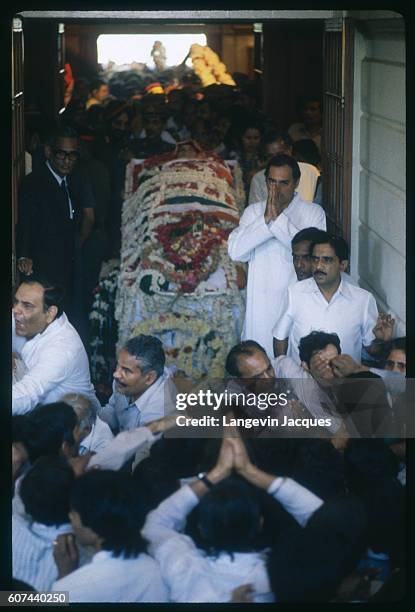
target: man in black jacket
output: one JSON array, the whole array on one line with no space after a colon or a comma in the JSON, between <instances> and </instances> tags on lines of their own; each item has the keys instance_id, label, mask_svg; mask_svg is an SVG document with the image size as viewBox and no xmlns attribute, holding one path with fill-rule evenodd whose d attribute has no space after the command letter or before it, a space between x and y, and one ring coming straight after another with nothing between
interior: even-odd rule
<instances>
[{"instance_id":1,"label":"man in black jacket","mask_svg":"<svg viewBox=\"0 0 415 612\"><path fill-rule=\"evenodd\" d=\"M88 181L84 182L81 192L72 188L68 179L74 168L79 156L78 134L69 128L63 128L57 131L45 147L46 163L41 167L24 178L19 195L19 213L17 231L18 270L24 275L39 274L64 287L65 291L65 311L70 314L74 289L74 266L76 251L89 235L94 224L93 196L89 197Z\"/></svg>"}]
</instances>

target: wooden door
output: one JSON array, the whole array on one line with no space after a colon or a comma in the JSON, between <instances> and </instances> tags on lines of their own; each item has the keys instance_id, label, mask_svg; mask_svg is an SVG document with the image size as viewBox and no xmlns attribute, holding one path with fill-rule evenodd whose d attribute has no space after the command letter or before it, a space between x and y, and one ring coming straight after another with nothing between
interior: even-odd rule
<instances>
[{"instance_id":1,"label":"wooden door","mask_svg":"<svg viewBox=\"0 0 415 612\"><path fill-rule=\"evenodd\" d=\"M23 75L24 59L23 32L22 21L15 17L12 24L12 90L11 94L12 114L12 229L12 280L13 288L16 284L15 227L17 222L18 208L18 186L25 173L25 154L24 131L24 108Z\"/></svg>"},{"instance_id":2,"label":"wooden door","mask_svg":"<svg viewBox=\"0 0 415 612\"><path fill-rule=\"evenodd\" d=\"M323 140L322 144L323 188L323 204L327 214L328 231L344 237L350 245L351 208L352 150L353 88L353 60L354 38L353 22L350 18L344 19L326 20L323 41L324 72L323 77Z\"/></svg>"}]
</instances>

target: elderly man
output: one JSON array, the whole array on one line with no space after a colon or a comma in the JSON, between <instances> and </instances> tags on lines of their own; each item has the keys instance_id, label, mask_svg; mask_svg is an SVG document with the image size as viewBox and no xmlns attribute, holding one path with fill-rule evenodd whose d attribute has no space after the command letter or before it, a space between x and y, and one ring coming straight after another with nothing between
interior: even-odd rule
<instances>
[{"instance_id":1,"label":"elderly man","mask_svg":"<svg viewBox=\"0 0 415 612\"><path fill-rule=\"evenodd\" d=\"M41 278L33 276L21 283L15 294L13 308L13 349L20 352L26 371L21 379L13 384L12 393L12 414L22 414L30 411L39 403L49 403L57 401L66 393L73 392L81 393L97 403L94 389L91 383L88 359L85 349L77 332L69 322L63 310L63 290Z\"/></svg>"},{"instance_id":2,"label":"elderly man","mask_svg":"<svg viewBox=\"0 0 415 612\"><path fill-rule=\"evenodd\" d=\"M314 330L334 332L338 334L344 352L352 357L355 361L360 362L363 345L369 347L376 338L383 340L382 329L377 328L378 311L374 297L367 291L342 280L341 273L347 268L349 255L347 243L342 239L326 234L313 243L311 256L313 277L296 283L288 288L283 305L282 313L273 330L275 356L286 353L298 363L299 359L298 347L300 339ZM377 336L373 333L375 328Z\"/></svg>"},{"instance_id":3,"label":"elderly man","mask_svg":"<svg viewBox=\"0 0 415 612\"><path fill-rule=\"evenodd\" d=\"M291 252L291 240L299 230L312 226L322 229L326 228L325 213L319 205L304 202L296 192L300 177L300 169L295 159L287 155L281 154L272 158L267 165L266 174L268 193L268 200L249 205L241 217L239 226L229 235L228 252L233 261L249 262L246 312L242 339L255 339L263 346L269 356L273 356L272 343L272 329L284 311L280 308L287 288L296 278Z\"/></svg>"},{"instance_id":4,"label":"elderly man","mask_svg":"<svg viewBox=\"0 0 415 612\"><path fill-rule=\"evenodd\" d=\"M163 417L175 410L175 398L177 391L171 377L172 372L165 367L165 356L162 344L157 338L141 334L130 339L119 352L116 369L114 373L113 392L107 405L98 410L98 416L109 425L114 432L134 429L152 421Z\"/></svg>"}]
</instances>

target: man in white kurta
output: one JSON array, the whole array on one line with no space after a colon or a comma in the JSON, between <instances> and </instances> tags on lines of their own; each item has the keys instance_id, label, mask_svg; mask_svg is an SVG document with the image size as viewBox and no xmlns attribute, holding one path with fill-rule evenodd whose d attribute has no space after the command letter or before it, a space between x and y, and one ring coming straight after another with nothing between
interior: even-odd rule
<instances>
[{"instance_id":1,"label":"man in white kurta","mask_svg":"<svg viewBox=\"0 0 415 612\"><path fill-rule=\"evenodd\" d=\"M239 226L229 235L228 250L231 260L249 263L248 274L246 311L242 339L253 339L264 347L269 357L273 357L272 330L282 313L283 298L289 285L297 279L292 259L291 240L298 231L307 227L313 227L326 230L326 220L324 211L320 205L303 201L296 192L300 176L300 170L295 159L287 155L280 154L272 158L268 163L266 172L267 176L268 200L249 205L241 217Z\"/></svg>"},{"instance_id":2,"label":"man in white kurta","mask_svg":"<svg viewBox=\"0 0 415 612\"><path fill-rule=\"evenodd\" d=\"M12 386L12 414L23 414L30 411L39 403L45 404L58 401L66 393L73 392L83 394L96 404L98 403L91 381L87 354L78 333L70 323L62 310L61 299L56 288L47 288L34 279L22 282L15 294L13 310L13 350L18 350L26 368L24 376ZM48 303L49 299L57 303ZM49 292L52 297L45 297Z\"/></svg>"},{"instance_id":3,"label":"man in white kurta","mask_svg":"<svg viewBox=\"0 0 415 612\"><path fill-rule=\"evenodd\" d=\"M327 240L323 237L314 243L311 257L313 277L296 283L288 288L283 305L283 312L273 330L275 341L275 355L286 353L296 362L300 363L298 346L300 339L313 331L324 331L330 333L335 333L339 336L342 353L351 356L355 361L360 362L362 347L369 347L375 339L374 329L377 323L378 313L376 302L371 293L342 279L341 272L346 269L348 262L348 247L342 239L327 236Z\"/></svg>"}]
</instances>

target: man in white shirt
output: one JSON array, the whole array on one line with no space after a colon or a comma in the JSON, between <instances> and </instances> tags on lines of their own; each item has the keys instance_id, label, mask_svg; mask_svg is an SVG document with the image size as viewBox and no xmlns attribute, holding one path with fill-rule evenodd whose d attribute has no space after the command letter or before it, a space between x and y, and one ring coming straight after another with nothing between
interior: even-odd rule
<instances>
[{"instance_id":1,"label":"man in white shirt","mask_svg":"<svg viewBox=\"0 0 415 612\"><path fill-rule=\"evenodd\" d=\"M63 312L63 292L61 288L50 284L44 279L34 276L21 283L15 294L13 308L13 351L19 345L20 353L27 370L23 377L12 386L12 414L23 414L30 411L39 403L43 404L58 401L63 394L70 392L82 393L95 402L97 401L91 380L87 355L80 337Z\"/></svg>"},{"instance_id":2,"label":"man in white shirt","mask_svg":"<svg viewBox=\"0 0 415 612\"><path fill-rule=\"evenodd\" d=\"M298 348L300 339L315 330L337 333L344 353L349 355L356 361L360 362L362 346L369 347L375 339L374 329L377 323L378 311L374 297L367 291L344 281L341 276L348 264L348 246L344 240L327 234L313 243L311 256L313 277L296 283L288 288L283 303L282 314L273 329L275 355L287 354L298 363L300 362Z\"/></svg>"},{"instance_id":3,"label":"man in white shirt","mask_svg":"<svg viewBox=\"0 0 415 612\"><path fill-rule=\"evenodd\" d=\"M228 478L234 470L247 481L272 495L301 526L305 526L311 516L323 503L321 499L291 479L278 477L265 473L250 462L245 447L240 438L224 438L216 465L206 474L202 473L192 482L183 486L160 504L157 508L148 514L141 534L149 541L149 552L157 560L163 577L170 590L170 601L185 603L210 603L231 601L233 589L243 584L251 583L254 602L271 602L278 598L278 593L273 594L270 587L266 565L266 553L255 547L262 524L259 502L244 481ZM199 527L205 542L206 550L200 550L190 536L182 534L188 514L199 504Z\"/></svg>"},{"instance_id":4,"label":"man in white shirt","mask_svg":"<svg viewBox=\"0 0 415 612\"><path fill-rule=\"evenodd\" d=\"M69 603L81 602L124 603L131 602L168 602L168 592L160 573L157 563L145 553L146 545L139 533L145 518L145 508L136 491L131 477L125 473L120 473L102 470L92 470L76 479L71 493L69 517L78 544L89 548L93 553L92 562L78 568L78 548L72 535L57 537L54 554L60 578L52 586L53 591L69 591Z\"/></svg>"},{"instance_id":5,"label":"man in white shirt","mask_svg":"<svg viewBox=\"0 0 415 612\"><path fill-rule=\"evenodd\" d=\"M341 425L341 419L335 413L335 406L320 387L314 382L312 376L302 367L286 356L270 359L263 348L256 341L248 340L235 345L228 354L226 362L226 371L235 379L245 379L250 384L255 381L261 385L261 391L274 392L279 379L290 379L288 385L289 393L294 392L293 398L297 398L303 407L310 413L313 418L320 419L330 418L330 423L325 429L329 436L339 433ZM234 392L235 380L229 385ZM324 436L323 430L319 428L318 435ZM284 410L279 406L277 411L281 414ZM293 412L290 408L287 412L291 417Z\"/></svg>"},{"instance_id":6,"label":"man in white shirt","mask_svg":"<svg viewBox=\"0 0 415 612\"><path fill-rule=\"evenodd\" d=\"M44 456L39 458L22 479L20 487L20 495L26 516L13 512L12 518L13 576L31 585L38 591L49 591L54 581L59 577L53 556L53 543L60 534L72 533L72 528L69 522L69 501L70 493L75 477L73 470L63 457L53 456Z\"/></svg>"},{"instance_id":7,"label":"man in white shirt","mask_svg":"<svg viewBox=\"0 0 415 612\"><path fill-rule=\"evenodd\" d=\"M300 171L295 158L281 154L274 157L268 162L266 172L268 195L267 200L249 205L241 217L239 227L231 232L228 243L228 252L233 261L249 262L246 311L242 339L254 339L264 348L269 356L273 357L272 330L283 311L281 307L287 287L296 279L291 252L291 240L299 230L308 227L326 228L326 220L324 210L318 205L304 202L296 192L300 176Z\"/></svg>"},{"instance_id":8,"label":"man in white shirt","mask_svg":"<svg viewBox=\"0 0 415 612\"><path fill-rule=\"evenodd\" d=\"M305 162L298 162L301 174L297 192L304 201L313 202L318 178L321 172L313 165ZM266 155L268 159L278 154L283 153L288 155L292 155L292 141L288 134L274 130L265 137L264 144ZM249 204L266 200L267 198L267 189L265 173L265 168L256 173L251 180L249 195Z\"/></svg>"},{"instance_id":9,"label":"man in white shirt","mask_svg":"<svg viewBox=\"0 0 415 612\"><path fill-rule=\"evenodd\" d=\"M78 430L79 454L82 455L88 452L92 452L96 453L107 447L114 437L108 424L101 420L96 414L97 410L95 405L86 397L77 393L70 393L62 396L61 401L73 407L78 419Z\"/></svg>"},{"instance_id":10,"label":"man in white shirt","mask_svg":"<svg viewBox=\"0 0 415 612\"><path fill-rule=\"evenodd\" d=\"M98 416L109 425L114 432L134 429L152 421L163 417L175 410L175 398L177 390L171 376L172 372L165 367L165 356L162 344L156 337L141 334L130 339L123 348L119 351L117 365L114 375L113 392L107 405L98 409Z\"/></svg>"}]
</instances>

